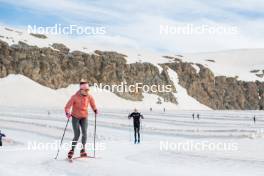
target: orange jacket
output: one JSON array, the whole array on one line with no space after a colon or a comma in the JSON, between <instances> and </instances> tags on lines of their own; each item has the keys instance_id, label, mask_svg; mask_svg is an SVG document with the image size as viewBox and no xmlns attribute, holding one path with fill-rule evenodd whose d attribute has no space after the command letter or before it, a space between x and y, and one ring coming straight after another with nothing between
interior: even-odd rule
<instances>
[{"instance_id":1,"label":"orange jacket","mask_svg":"<svg viewBox=\"0 0 264 176\"><path fill-rule=\"evenodd\" d=\"M73 95L66 105L65 107L65 111L66 113L70 113L73 116L80 119L81 118L87 118L88 116L88 107L90 104L92 108L95 112L96 108L96 107L94 99L91 95L85 96L81 95L79 90L75 95Z\"/></svg>"}]
</instances>

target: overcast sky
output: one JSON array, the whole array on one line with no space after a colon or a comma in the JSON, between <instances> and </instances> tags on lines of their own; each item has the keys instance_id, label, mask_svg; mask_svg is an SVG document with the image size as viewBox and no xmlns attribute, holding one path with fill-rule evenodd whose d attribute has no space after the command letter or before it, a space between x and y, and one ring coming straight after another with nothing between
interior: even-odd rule
<instances>
[{"instance_id":1,"label":"overcast sky","mask_svg":"<svg viewBox=\"0 0 264 176\"><path fill-rule=\"evenodd\" d=\"M191 52L214 51L230 49L249 48L264 48L264 1L260 0L156 0L135 0L131 1L119 0L114 1L108 0L46 0L42 1L28 0L0 0L0 23L16 27L22 27L27 28L28 25L51 26L55 24L89 26L102 26L106 27L106 35L82 36L80 40L91 40L94 42L100 42L100 44L113 42L116 47L121 46L131 48L144 49L144 48L159 52ZM223 27L228 30L235 26L236 32L226 32L214 34L207 32L186 34L180 33L173 33L165 34L160 31L160 26L169 26L171 29L175 27L185 27L188 25L195 27L207 26L212 27ZM80 36L70 36L78 38Z\"/></svg>"}]
</instances>

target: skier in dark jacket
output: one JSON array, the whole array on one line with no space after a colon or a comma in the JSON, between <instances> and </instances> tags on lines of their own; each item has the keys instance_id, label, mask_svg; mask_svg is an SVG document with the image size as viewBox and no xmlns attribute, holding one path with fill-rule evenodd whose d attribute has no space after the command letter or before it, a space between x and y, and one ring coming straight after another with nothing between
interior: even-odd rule
<instances>
[{"instance_id":1,"label":"skier in dark jacket","mask_svg":"<svg viewBox=\"0 0 264 176\"><path fill-rule=\"evenodd\" d=\"M6 137L6 135L2 133L1 134L1 129L0 132L0 146L2 146L2 137Z\"/></svg>"},{"instance_id":2,"label":"skier in dark jacket","mask_svg":"<svg viewBox=\"0 0 264 176\"><path fill-rule=\"evenodd\" d=\"M138 112L137 109L135 109L133 110L135 111L128 115L129 120L130 119L133 118L134 132L134 136L135 140L134 143L136 144L137 142L140 143L140 120L145 118L143 116L143 115Z\"/></svg>"}]
</instances>

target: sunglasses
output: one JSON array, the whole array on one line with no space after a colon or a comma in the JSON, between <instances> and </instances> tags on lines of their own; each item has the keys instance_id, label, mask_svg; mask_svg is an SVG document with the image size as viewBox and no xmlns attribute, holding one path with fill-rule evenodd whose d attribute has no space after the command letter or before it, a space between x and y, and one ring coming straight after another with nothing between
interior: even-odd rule
<instances>
[{"instance_id":1,"label":"sunglasses","mask_svg":"<svg viewBox=\"0 0 264 176\"><path fill-rule=\"evenodd\" d=\"M80 89L87 92L90 90L88 89Z\"/></svg>"}]
</instances>

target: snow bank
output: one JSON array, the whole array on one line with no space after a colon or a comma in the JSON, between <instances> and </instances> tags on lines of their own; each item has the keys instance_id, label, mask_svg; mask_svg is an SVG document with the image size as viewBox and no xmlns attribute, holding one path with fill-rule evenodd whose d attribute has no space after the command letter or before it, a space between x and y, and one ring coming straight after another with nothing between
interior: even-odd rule
<instances>
[{"instance_id":1,"label":"snow bank","mask_svg":"<svg viewBox=\"0 0 264 176\"><path fill-rule=\"evenodd\" d=\"M10 75L0 80L0 106L32 107L50 107L63 108L66 103L71 96L79 89L78 85L71 85L66 88L63 88L56 90L43 86L26 77L22 75ZM143 101L131 101L123 99L111 92L97 88L93 87L91 89L91 94L95 97L98 108L118 109L125 109L130 110L135 108L148 110L151 106L154 109L164 109L162 108L171 109L208 109L198 103L192 103L197 101L188 96L184 88L180 88L177 84L178 92L179 93L175 94L180 101L178 105L166 102L165 103L161 97L162 104L157 104L158 96L151 94L143 94L144 98Z\"/></svg>"}]
</instances>

